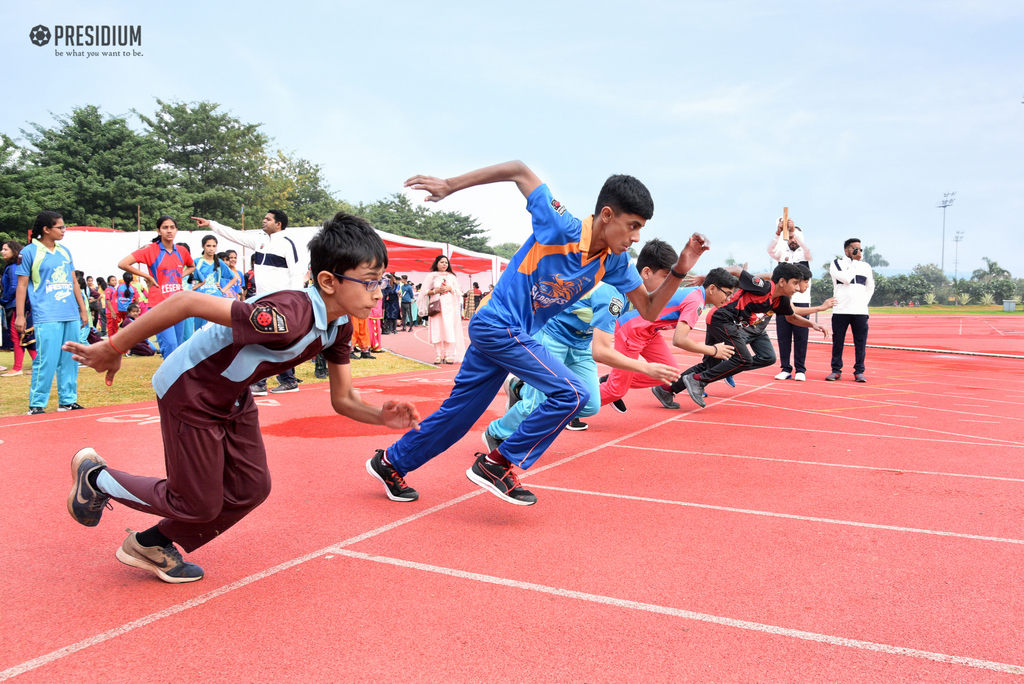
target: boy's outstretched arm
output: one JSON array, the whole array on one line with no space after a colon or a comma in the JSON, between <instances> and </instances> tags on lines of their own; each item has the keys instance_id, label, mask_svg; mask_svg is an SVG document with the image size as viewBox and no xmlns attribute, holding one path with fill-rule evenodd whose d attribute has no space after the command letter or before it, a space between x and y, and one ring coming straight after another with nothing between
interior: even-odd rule
<instances>
[{"instance_id":1,"label":"boy's outstretched arm","mask_svg":"<svg viewBox=\"0 0 1024 684\"><path fill-rule=\"evenodd\" d=\"M336 364L328 362L331 402L336 413L360 422L381 425L394 429L419 429L420 416L415 406L405 402L386 401L382 407L365 404L352 386L350 366L346 364Z\"/></svg>"},{"instance_id":2,"label":"boy's outstretched arm","mask_svg":"<svg viewBox=\"0 0 1024 684\"><path fill-rule=\"evenodd\" d=\"M631 358L614 349L614 336L603 330L595 329L593 333L592 344L592 354L595 361L607 365L612 368L641 373L666 383L676 382L680 375L680 371L675 367L659 363L651 363Z\"/></svg>"},{"instance_id":3,"label":"boy's outstretched arm","mask_svg":"<svg viewBox=\"0 0 1024 684\"><path fill-rule=\"evenodd\" d=\"M702 344L688 336L692 328L686 322L680 321L674 331L672 344L676 347L692 353L698 354L724 360L729 359L735 351L733 347L724 343L719 343L712 345Z\"/></svg>"},{"instance_id":4,"label":"boy's outstretched arm","mask_svg":"<svg viewBox=\"0 0 1024 684\"><path fill-rule=\"evenodd\" d=\"M122 329L108 339L95 344L85 345L75 342L66 342L63 346L64 350L72 353L74 360L83 363L99 372L106 372L106 385L112 385L114 376L120 368L122 354L140 342L190 317L198 317L225 326L231 327L231 310L232 300L191 291L182 291L169 298L137 319L133 324Z\"/></svg>"},{"instance_id":5,"label":"boy's outstretched arm","mask_svg":"<svg viewBox=\"0 0 1024 684\"><path fill-rule=\"evenodd\" d=\"M680 252L677 262L668 276L654 292L648 292L643 286L626 293L627 297L645 320L655 321L680 285L687 272L693 268L702 254L709 249L709 242L703 234L695 233L690 237L685 248Z\"/></svg>"},{"instance_id":6,"label":"boy's outstretched arm","mask_svg":"<svg viewBox=\"0 0 1024 684\"><path fill-rule=\"evenodd\" d=\"M429 193L425 201L436 202L460 190L479 185L508 181L515 182L523 196L528 198L533 191L543 183L523 162L517 160L483 168L462 175L447 179L418 175L406 180L404 186L416 190L423 190Z\"/></svg>"}]
</instances>

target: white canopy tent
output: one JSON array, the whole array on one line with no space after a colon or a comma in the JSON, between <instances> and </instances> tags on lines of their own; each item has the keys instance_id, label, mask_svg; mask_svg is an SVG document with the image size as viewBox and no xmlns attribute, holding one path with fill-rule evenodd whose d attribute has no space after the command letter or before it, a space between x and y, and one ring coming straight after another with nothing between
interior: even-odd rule
<instances>
[{"instance_id":1,"label":"white canopy tent","mask_svg":"<svg viewBox=\"0 0 1024 684\"><path fill-rule=\"evenodd\" d=\"M401 275L408 275L414 283L419 283L439 253L448 256L464 290L468 289L475 279L485 290L487 285L496 283L509 260L489 254L484 254L442 243L419 240L377 231L387 246L389 257L388 271ZM154 231L120 232L107 228L85 227L70 227L62 242L72 253L76 267L87 275L96 277L121 276L116 266L125 256L149 243L158 234ZM300 261L308 263L309 258L307 245L320 226L286 228L285 235L293 240L299 250ZM201 240L212 231L193 231L179 230L176 242L188 244L195 259L202 253ZM247 271L251 251L219 237L218 251L233 249L239 252L239 270Z\"/></svg>"}]
</instances>

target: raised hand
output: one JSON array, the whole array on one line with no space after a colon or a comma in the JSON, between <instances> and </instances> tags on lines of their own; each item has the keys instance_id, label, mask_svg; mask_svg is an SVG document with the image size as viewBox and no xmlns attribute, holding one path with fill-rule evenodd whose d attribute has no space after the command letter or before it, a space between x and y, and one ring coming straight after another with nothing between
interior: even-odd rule
<instances>
[{"instance_id":1,"label":"raised hand","mask_svg":"<svg viewBox=\"0 0 1024 684\"><path fill-rule=\"evenodd\" d=\"M111 387L115 375L119 371L121 364L121 353L114 349L107 339L95 344L85 345L75 342L65 342L62 349L71 353L74 360L96 370L98 373L106 372L106 384Z\"/></svg>"},{"instance_id":2,"label":"raised hand","mask_svg":"<svg viewBox=\"0 0 1024 684\"><path fill-rule=\"evenodd\" d=\"M424 201L437 202L451 194L452 190L447 180L429 176L417 175L405 181L404 186L411 189L427 191L428 195Z\"/></svg>"}]
</instances>

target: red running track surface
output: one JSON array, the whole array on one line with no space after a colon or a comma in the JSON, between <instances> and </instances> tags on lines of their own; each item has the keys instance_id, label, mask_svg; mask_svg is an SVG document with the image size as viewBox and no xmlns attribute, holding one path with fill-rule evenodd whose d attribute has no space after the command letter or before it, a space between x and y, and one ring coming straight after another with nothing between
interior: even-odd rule
<instances>
[{"instance_id":1,"label":"red running track surface","mask_svg":"<svg viewBox=\"0 0 1024 684\"><path fill-rule=\"evenodd\" d=\"M143 530L153 519L117 504L96 529L81 528L65 512L70 456L91 445L114 466L138 473L163 473L159 430L154 403L0 420L0 454L4 459L0 614L6 629L0 652L0 679L22 682L130 682L154 678L189 682L336 681L991 682L1019 680L1024 668L1024 361L870 349L867 384L826 382L828 349L811 345L806 383L772 380L777 368L739 375L737 389L715 383L704 411L680 395L681 411L664 410L647 390L629 393L627 414L606 410L588 419L589 431L564 433L523 481L540 499L532 508L510 506L470 484L463 474L480 445L479 430L407 478L422 494L417 503L391 503L364 470L365 459L398 435L331 415L325 384L258 401L275 487L268 501L222 537L189 556L207 571L204 581L171 586L114 560L126 527ZM428 413L448 394L454 367L356 381L369 401L406 398ZM499 397L478 424L500 415Z\"/></svg>"}]
</instances>

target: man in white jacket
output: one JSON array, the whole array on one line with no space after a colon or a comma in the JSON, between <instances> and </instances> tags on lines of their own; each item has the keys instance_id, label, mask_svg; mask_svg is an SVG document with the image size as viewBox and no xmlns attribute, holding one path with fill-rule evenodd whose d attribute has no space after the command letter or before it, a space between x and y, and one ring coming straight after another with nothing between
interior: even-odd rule
<instances>
[{"instance_id":1,"label":"man in white jacket","mask_svg":"<svg viewBox=\"0 0 1024 684\"><path fill-rule=\"evenodd\" d=\"M215 233L225 239L247 248L255 252L254 275L257 297L267 293L285 289L303 289L307 264L299 262L299 252L293 240L282 234L288 223L288 218L284 211L274 209L268 212L262 221L262 230L240 231L203 218L193 217L199 228L209 228ZM273 393L298 392L298 382L292 369L277 376L279 386L269 391ZM263 396L267 394L266 379L251 386L253 396Z\"/></svg>"},{"instance_id":2,"label":"man in white jacket","mask_svg":"<svg viewBox=\"0 0 1024 684\"><path fill-rule=\"evenodd\" d=\"M809 333L809 329L791 324L784 316L777 316L776 320L777 334L781 372L774 376L776 380L793 379L799 381L806 381L806 369L805 364ZM768 244L768 254L774 260L780 263L803 264L809 268L812 257L810 251L804 242L803 231L790 219L788 223L788 241L783 236L783 217L778 218L776 234ZM791 304L809 308L811 304L810 286L803 292L797 291L791 298ZM792 349L793 365L790 365L790 353Z\"/></svg>"},{"instance_id":3,"label":"man in white jacket","mask_svg":"<svg viewBox=\"0 0 1024 684\"><path fill-rule=\"evenodd\" d=\"M868 304L873 294L875 286L871 266L862 261L863 252L859 238L851 238L844 242L845 257L835 259L829 267L834 287L834 296L838 301L832 315L833 343L831 366L832 373L825 379L829 381L840 380L843 364L843 352L847 328L851 329L855 350L854 377L857 382L866 382L864 365L868 330Z\"/></svg>"}]
</instances>

